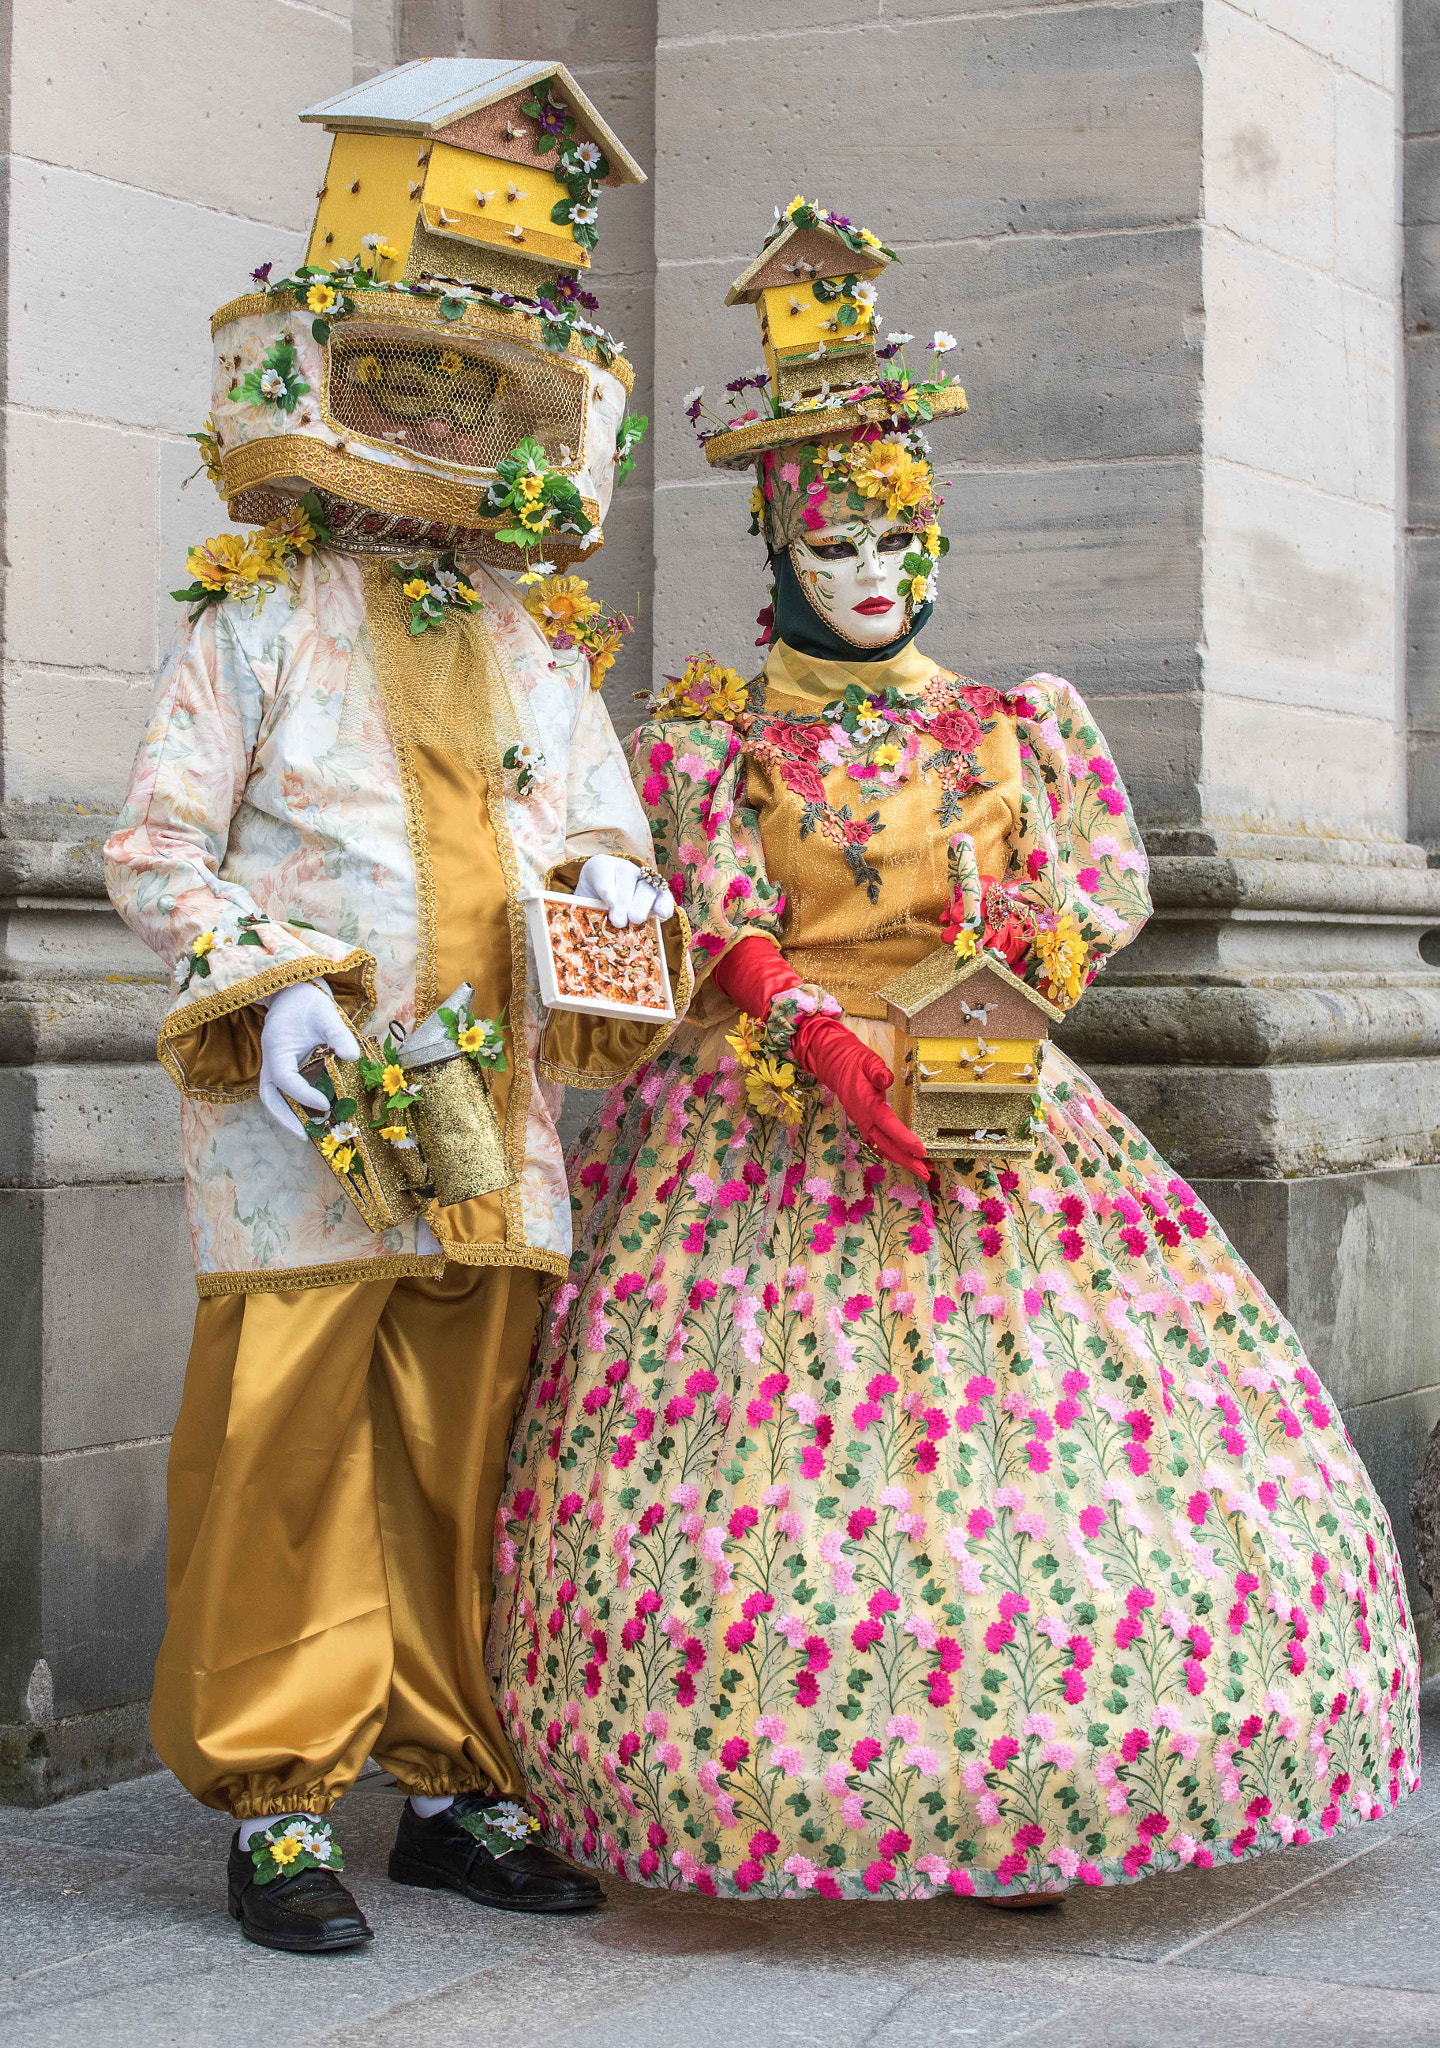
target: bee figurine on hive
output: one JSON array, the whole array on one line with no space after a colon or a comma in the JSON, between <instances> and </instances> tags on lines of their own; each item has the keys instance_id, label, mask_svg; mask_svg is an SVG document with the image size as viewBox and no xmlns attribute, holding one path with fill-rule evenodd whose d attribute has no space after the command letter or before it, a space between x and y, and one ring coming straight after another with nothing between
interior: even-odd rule
<instances>
[{"instance_id":1,"label":"bee figurine on hive","mask_svg":"<svg viewBox=\"0 0 1440 2048\"><path fill-rule=\"evenodd\" d=\"M928 1157L1029 1158L1035 1149L1031 1131L1040 1062L1050 1026L1067 1014L1014 974L998 954L985 949L961 964L950 947L941 947L879 991L889 1022L904 1035L904 1062L895 1094L895 1110L924 1143Z\"/></svg>"}]
</instances>

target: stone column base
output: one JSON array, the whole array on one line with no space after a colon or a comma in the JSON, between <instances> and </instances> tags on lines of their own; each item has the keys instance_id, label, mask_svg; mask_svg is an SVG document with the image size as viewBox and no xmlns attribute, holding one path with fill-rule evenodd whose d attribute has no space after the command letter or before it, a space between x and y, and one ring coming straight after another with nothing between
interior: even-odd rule
<instances>
[{"instance_id":1,"label":"stone column base","mask_svg":"<svg viewBox=\"0 0 1440 2048\"><path fill-rule=\"evenodd\" d=\"M66 1796L96 1790L161 1768L148 1736L149 1701L141 1700L45 1723L0 1724L0 1805L40 1807Z\"/></svg>"}]
</instances>

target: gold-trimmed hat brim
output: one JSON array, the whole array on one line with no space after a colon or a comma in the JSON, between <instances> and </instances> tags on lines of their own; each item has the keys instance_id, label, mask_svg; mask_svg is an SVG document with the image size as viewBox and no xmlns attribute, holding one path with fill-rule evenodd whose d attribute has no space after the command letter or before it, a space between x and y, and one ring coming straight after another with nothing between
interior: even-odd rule
<instances>
[{"instance_id":1,"label":"gold-trimmed hat brim","mask_svg":"<svg viewBox=\"0 0 1440 2048\"><path fill-rule=\"evenodd\" d=\"M901 422L895 407L883 397L877 396L824 409L794 413L755 421L738 428L710 436L704 444L707 463L719 467L746 467L767 450L804 443L840 439L856 434L868 426ZM932 421L962 414L969 409L964 389L955 383L929 395ZM906 419L903 425L925 427L931 422Z\"/></svg>"},{"instance_id":2,"label":"gold-trimmed hat brim","mask_svg":"<svg viewBox=\"0 0 1440 2048\"><path fill-rule=\"evenodd\" d=\"M230 517L238 523L274 517L268 494L277 489L290 499L312 487L368 511L452 527L470 538L484 559L523 566L524 551L492 539L495 533L516 523L513 512L495 514L482 510L483 488L367 461L308 435L273 435L222 453L223 491ZM595 552L600 542L585 546L576 538L549 533L535 535L534 552L564 567ZM599 505L587 497L581 502L592 527L600 527Z\"/></svg>"}]
</instances>

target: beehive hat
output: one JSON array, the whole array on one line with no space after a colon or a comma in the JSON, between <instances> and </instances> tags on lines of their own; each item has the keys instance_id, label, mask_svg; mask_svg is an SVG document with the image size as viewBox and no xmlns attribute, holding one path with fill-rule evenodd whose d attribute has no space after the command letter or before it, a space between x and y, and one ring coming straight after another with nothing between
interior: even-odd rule
<instances>
[{"instance_id":1,"label":"beehive hat","mask_svg":"<svg viewBox=\"0 0 1440 2048\"><path fill-rule=\"evenodd\" d=\"M967 410L965 391L941 366L940 355L956 344L940 332L927 347L935 356L934 370L915 378L904 368L903 339L878 342L876 280L896 258L879 236L798 196L776 219L757 257L731 286L725 303L756 306L765 358L765 375L731 384L732 418L714 417L702 436L708 462L719 467L744 467L769 451L862 434L915 428ZM698 394L691 394L692 418L699 424ZM746 390L756 391L755 403L746 406Z\"/></svg>"},{"instance_id":2,"label":"beehive hat","mask_svg":"<svg viewBox=\"0 0 1440 2048\"><path fill-rule=\"evenodd\" d=\"M211 464L233 520L272 521L309 490L319 493L334 545L357 552L456 548L504 566L521 566L539 553L564 566L598 547L612 490L639 432L624 416L633 375L619 344L587 316L596 304L580 284L595 251L602 188L643 182L643 173L562 65L443 58L403 66L303 112L334 138L304 264L286 278L255 272L256 291L216 312Z\"/></svg>"}]
</instances>

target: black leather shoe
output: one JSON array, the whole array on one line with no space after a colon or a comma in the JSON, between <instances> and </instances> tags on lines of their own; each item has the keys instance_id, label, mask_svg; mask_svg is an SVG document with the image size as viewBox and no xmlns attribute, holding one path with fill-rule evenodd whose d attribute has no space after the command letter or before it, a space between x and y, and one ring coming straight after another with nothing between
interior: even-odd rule
<instances>
[{"instance_id":1,"label":"black leather shoe","mask_svg":"<svg viewBox=\"0 0 1440 2048\"><path fill-rule=\"evenodd\" d=\"M504 1831L496 1823L524 1813L517 1803L474 1792L457 1796L452 1805L431 1818L422 1820L406 1798L388 1868L393 1882L431 1889L450 1889L476 1903L511 1911L537 1913L573 1913L591 1910L605 1901L596 1879L528 1841L509 1849Z\"/></svg>"},{"instance_id":2,"label":"black leather shoe","mask_svg":"<svg viewBox=\"0 0 1440 2048\"><path fill-rule=\"evenodd\" d=\"M279 1875L266 1884L258 1884L252 1853L240 1847L238 1829L231 1843L228 1864L228 1910L248 1939L268 1948L298 1953L322 1953L359 1946L372 1940L374 1933L350 1893L332 1870L312 1866L293 1876Z\"/></svg>"}]
</instances>

